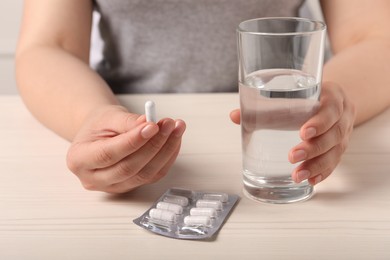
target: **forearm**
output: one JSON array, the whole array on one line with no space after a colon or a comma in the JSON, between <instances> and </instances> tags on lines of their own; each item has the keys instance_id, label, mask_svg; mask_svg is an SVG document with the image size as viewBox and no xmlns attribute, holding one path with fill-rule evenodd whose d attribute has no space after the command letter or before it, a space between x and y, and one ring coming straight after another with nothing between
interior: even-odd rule
<instances>
[{"instance_id":1,"label":"forearm","mask_svg":"<svg viewBox=\"0 0 390 260\"><path fill-rule=\"evenodd\" d=\"M83 61L57 47L36 46L24 50L18 53L16 59L16 71L19 90L22 97L27 106L34 116L45 125L61 136L69 140L73 139L87 115L99 107L107 105L115 105L119 104L117 100L105 82Z\"/></svg>"},{"instance_id":2,"label":"forearm","mask_svg":"<svg viewBox=\"0 0 390 260\"><path fill-rule=\"evenodd\" d=\"M323 80L336 82L344 89L347 95L351 98L355 105L356 111L356 116L355 125L360 124L378 114L390 106L390 101L390 48L384 41L373 39L359 42L353 46L342 50L326 63L324 70Z\"/></svg>"}]
</instances>

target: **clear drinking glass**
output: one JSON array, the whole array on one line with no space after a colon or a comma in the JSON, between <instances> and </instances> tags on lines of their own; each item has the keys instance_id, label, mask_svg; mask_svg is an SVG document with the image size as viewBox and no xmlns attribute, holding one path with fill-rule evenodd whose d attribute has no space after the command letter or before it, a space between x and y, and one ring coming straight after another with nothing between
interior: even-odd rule
<instances>
[{"instance_id":1,"label":"clear drinking glass","mask_svg":"<svg viewBox=\"0 0 390 260\"><path fill-rule=\"evenodd\" d=\"M243 171L244 193L249 197L256 200L273 203L288 203L306 200L312 196L313 188L307 181L297 184L291 179L291 174L296 165L291 164L288 160L288 153L291 148L301 142L299 135L299 129L318 109L321 84L326 26L323 22L299 18L285 17L283 18L262 18L245 21L239 24L238 30L239 88L240 97L243 163Z\"/></svg>"}]
</instances>

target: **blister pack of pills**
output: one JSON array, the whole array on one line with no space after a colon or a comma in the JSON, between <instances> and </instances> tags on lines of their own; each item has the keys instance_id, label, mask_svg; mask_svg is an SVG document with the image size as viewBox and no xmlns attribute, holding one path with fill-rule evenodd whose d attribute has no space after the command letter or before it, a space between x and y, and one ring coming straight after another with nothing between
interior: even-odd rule
<instances>
[{"instance_id":1,"label":"blister pack of pills","mask_svg":"<svg viewBox=\"0 0 390 260\"><path fill-rule=\"evenodd\" d=\"M180 239L206 239L210 238L220 229L239 198L239 196L230 194L215 192L205 192L195 191L177 188L173 188L168 190L140 217L133 220L134 223L152 232L168 237Z\"/></svg>"}]
</instances>

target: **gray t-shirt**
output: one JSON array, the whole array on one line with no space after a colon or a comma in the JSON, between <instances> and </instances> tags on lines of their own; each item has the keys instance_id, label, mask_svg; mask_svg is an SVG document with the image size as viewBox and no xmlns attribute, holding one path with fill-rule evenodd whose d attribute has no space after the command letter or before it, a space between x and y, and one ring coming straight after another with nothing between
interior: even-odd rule
<instances>
[{"instance_id":1,"label":"gray t-shirt","mask_svg":"<svg viewBox=\"0 0 390 260\"><path fill-rule=\"evenodd\" d=\"M104 42L103 59L97 66L97 71L107 82L115 93L154 93L177 92L226 92L237 91L238 87L237 76L237 58L236 29L239 23L244 20L269 16L297 16L302 0L171 0L95 0L96 10L102 15L99 26L101 36Z\"/></svg>"}]
</instances>

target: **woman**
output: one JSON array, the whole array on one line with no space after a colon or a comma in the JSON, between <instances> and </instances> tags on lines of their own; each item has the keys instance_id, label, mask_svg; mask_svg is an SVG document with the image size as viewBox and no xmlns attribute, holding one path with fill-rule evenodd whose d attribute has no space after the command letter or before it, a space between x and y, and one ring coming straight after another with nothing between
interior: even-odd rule
<instances>
[{"instance_id":1,"label":"woman","mask_svg":"<svg viewBox=\"0 0 390 260\"><path fill-rule=\"evenodd\" d=\"M126 192L142 185L157 181L165 175L179 154L181 139L186 127L184 121L164 118L156 124L146 122L144 116L132 113L120 104L113 93L154 92L181 92L232 91L237 89L236 66L235 28L240 21L263 16L296 16L302 0L201 1L181 0L154 1L72 0L26 0L20 40L17 51L17 79L20 93L31 112L45 125L61 136L72 142L67 157L68 166L79 178L86 189L117 193ZM321 2L327 25L334 56L326 63L324 70L320 111L304 124L301 129L302 142L291 149L289 159L291 163L302 162L292 173L292 178L297 182L307 179L314 185L328 177L337 165L346 147L354 125L364 122L387 108L390 103L390 77L388 61L390 57L390 32L387 27L390 22L390 2L385 0L377 0L374 5L371 0L349 0L327 0ZM101 13L102 21L100 27L105 44L104 59L95 72L88 66L92 15L94 8ZM239 110L230 113L233 122L240 123Z\"/></svg>"}]
</instances>

